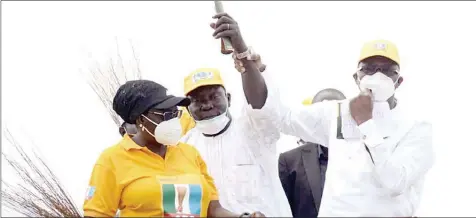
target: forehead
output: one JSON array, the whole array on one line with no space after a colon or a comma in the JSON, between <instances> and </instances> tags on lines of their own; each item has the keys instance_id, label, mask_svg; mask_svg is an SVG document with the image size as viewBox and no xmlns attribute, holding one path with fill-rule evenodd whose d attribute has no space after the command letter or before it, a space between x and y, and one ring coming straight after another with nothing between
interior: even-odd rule
<instances>
[{"instance_id":1,"label":"forehead","mask_svg":"<svg viewBox=\"0 0 476 218\"><path fill-rule=\"evenodd\" d=\"M379 56L373 56L375 57L370 57L361 61L360 66L377 66L394 67L398 67L398 64L392 60L385 57Z\"/></svg>"},{"instance_id":2,"label":"forehead","mask_svg":"<svg viewBox=\"0 0 476 218\"><path fill-rule=\"evenodd\" d=\"M192 91L189 95L192 97L198 97L211 94L212 93L222 93L224 92L224 88L222 86L218 85L208 85L206 86L202 86Z\"/></svg>"}]
</instances>

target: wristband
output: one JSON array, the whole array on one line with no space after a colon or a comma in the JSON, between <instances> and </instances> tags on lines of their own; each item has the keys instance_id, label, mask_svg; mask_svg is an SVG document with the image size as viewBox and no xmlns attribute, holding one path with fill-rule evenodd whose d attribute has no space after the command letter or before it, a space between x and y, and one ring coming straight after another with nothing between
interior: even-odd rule
<instances>
[{"instance_id":1,"label":"wristband","mask_svg":"<svg viewBox=\"0 0 476 218\"><path fill-rule=\"evenodd\" d=\"M240 60L245 58L249 60L250 60L251 55L255 52L254 51L252 47L248 47L248 48L245 52L241 53L238 53L234 52L233 57Z\"/></svg>"}]
</instances>

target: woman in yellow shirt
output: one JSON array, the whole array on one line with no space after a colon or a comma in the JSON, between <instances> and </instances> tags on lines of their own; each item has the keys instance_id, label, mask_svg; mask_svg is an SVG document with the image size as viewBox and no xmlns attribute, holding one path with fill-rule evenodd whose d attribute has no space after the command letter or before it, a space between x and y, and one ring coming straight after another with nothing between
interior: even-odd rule
<instances>
[{"instance_id":1,"label":"woman in yellow shirt","mask_svg":"<svg viewBox=\"0 0 476 218\"><path fill-rule=\"evenodd\" d=\"M136 80L127 82L118 89L113 101L113 109L125 122L136 125L137 133L132 137L126 134L118 144L108 148L101 154L94 167L87 192L83 208L85 217L113 217L118 209L121 211L120 215L127 217L236 217L259 217L264 215L258 212L237 214L231 212L223 208L218 201L218 194L213 180L207 172L207 166L196 149L190 145L178 143L182 132L182 128L179 120L180 112L176 106L187 107L190 103L190 99L167 95L166 88L154 82L146 80Z\"/></svg>"}]
</instances>

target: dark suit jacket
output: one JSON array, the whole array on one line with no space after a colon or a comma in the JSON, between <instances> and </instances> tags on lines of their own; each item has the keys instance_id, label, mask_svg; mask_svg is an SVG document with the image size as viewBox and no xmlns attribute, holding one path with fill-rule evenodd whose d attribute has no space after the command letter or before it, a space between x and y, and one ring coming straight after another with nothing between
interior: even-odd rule
<instances>
[{"instance_id":1,"label":"dark suit jacket","mask_svg":"<svg viewBox=\"0 0 476 218\"><path fill-rule=\"evenodd\" d=\"M314 218L317 217L322 196L321 185L321 171L318 156L319 158L319 150L316 144L308 143L292 150L280 154L279 159L279 176L291 208L293 217L305 218L310 217Z\"/></svg>"}]
</instances>

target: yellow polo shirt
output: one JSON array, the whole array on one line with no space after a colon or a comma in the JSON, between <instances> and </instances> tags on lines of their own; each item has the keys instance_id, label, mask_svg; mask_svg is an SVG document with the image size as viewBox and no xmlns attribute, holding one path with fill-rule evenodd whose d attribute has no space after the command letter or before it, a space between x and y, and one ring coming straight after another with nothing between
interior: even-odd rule
<instances>
[{"instance_id":1,"label":"yellow polo shirt","mask_svg":"<svg viewBox=\"0 0 476 218\"><path fill-rule=\"evenodd\" d=\"M146 148L139 146L126 134L118 144L107 149L101 154L93 170L83 207L85 216L98 217L113 217L119 208L123 217L149 217L153 216L168 217L206 217L210 200L218 200L218 194L213 180L207 172L207 166L195 148L186 144L168 147L165 159Z\"/></svg>"}]
</instances>

